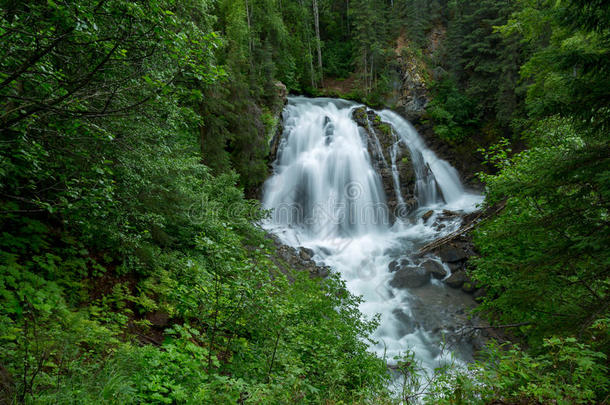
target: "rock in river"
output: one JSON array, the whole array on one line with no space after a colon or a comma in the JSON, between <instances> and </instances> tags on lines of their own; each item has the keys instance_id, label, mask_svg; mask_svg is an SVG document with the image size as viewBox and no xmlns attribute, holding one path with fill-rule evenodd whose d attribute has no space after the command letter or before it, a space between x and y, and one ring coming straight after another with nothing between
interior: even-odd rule
<instances>
[{"instance_id":1,"label":"rock in river","mask_svg":"<svg viewBox=\"0 0 610 405\"><path fill-rule=\"evenodd\" d=\"M434 211L432 210L428 210L422 217L423 221L426 222L434 213Z\"/></svg>"},{"instance_id":2,"label":"rock in river","mask_svg":"<svg viewBox=\"0 0 610 405\"><path fill-rule=\"evenodd\" d=\"M308 248L302 247L300 247L299 250L299 255L302 260L307 261L311 260L314 255L315 254L313 250Z\"/></svg>"},{"instance_id":3,"label":"rock in river","mask_svg":"<svg viewBox=\"0 0 610 405\"><path fill-rule=\"evenodd\" d=\"M464 249L459 246L455 246L447 244L439 247L438 254L443 262L450 263L457 262L466 259L468 256Z\"/></svg>"},{"instance_id":4,"label":"rock in river","mask_svg":"<svg viewBox=\"0 0 610 405\"><path fill-rule=\"evenodd\" d=\"M426 284L430 281L430 274L424 268L420 267L409 267L401 267L395 274L393 278L390 282L391 287L402 289L407 288L416 288L421 287Z\"/></svg>"},{"instance_id":5,"label":"rock in river","mask_svg":"<svg viewBox=\"0 0 610 405\"><path fill-rule=\"evenodd\" d=\"M436 279L441 279L445 278L447 274L446 271L442 265L442 264L432 260L426 260L422 265L422 266L430 275Z\"/></svg>"},{"instance_id":6,"label":"rock in river","mask_svg":"<svg viewBox=\"0 0 610 405\"><path fill-rule=\"evenodd\" d=\"M459 271L455 273L454 273L448 278L445 281L446 284L453 288L461 288L462 286L467 280L468 279L465 271Z\"/></svg>"}]
</instances>

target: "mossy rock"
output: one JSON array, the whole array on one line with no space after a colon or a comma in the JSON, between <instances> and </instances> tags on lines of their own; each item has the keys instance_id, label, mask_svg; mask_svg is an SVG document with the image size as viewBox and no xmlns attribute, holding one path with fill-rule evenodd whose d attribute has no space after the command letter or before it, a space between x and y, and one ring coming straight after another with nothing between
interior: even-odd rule
<instances>
[{"instance_id":1,"label":"mossy rock","mask_svg":"<svg viewBox=\"0 0 610 405\"><path fill-rule=\"evenodd\" d=\"M360 107L353 110L353 117L358 120L367 120L366 107Z\"/></svg>"},{"instance_id":2,"label":"mossy rock","mask_svg":"<svg viewBox=\"0 0 610 405\"><path fill-rule=\"evenodd\" d=\"M389 124L383 123L379 125L378 128L382 133L388 136L390 136L392 133L392 128Z\"/></svg>"}]
</instances>

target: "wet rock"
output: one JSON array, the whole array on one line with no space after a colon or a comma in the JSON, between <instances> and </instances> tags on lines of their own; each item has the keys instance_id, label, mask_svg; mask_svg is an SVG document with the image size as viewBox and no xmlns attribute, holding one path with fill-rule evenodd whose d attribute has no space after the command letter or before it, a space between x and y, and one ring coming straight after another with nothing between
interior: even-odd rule
<instances>
[{"instance_id":1,"label":"wet rock","mask_svg":"<svg viewBox=\"0 0 610 405\"><path fill-rule=\"evenodd\" d=\"M390 272L395 272L399 269L400 265L398 260L393 260L388 266L389 273Z\"/></svg>"},{"instance_id":2,"label":"wet rock","mask_svg":"<svg viewBox=\"0 0 610 405\"><path fill-rule=\"evenodd\" d=\"M448 244L446 244L441 246L438 250L438 254L442 261L448 263L458 262L467 258L468 256L466 252L461 247Z\"/></svg>"},{"instance_id":3,"label":"wet rock","mask_svg":"<svg viewBox=\"0 0 610 405\"><path fill-rule=\"evenodd\" d=\"M386 195L389 218L392 223L398 218L404 218L416 207L415 192L416 178L408 149L405 145L399 142L399 138L390 125L382 121L379 115L364 106L353 110L352 117L359 127L359 131L366 143L373 167L380 176L384 194ZM396 174L399 179L399 188L395 186L394 178ZM408 201L408 204L399 204L399 200ZM395 152L395 160L391 159Z\"/></svg>"},{"instance_id":4,"label":"wet rock","mask_svg":"<svg viewBox=\"0 0 610 405\"><path fill-rule=\"evenodd\" d=\"M459 269L464 269L464 263L460 262L456 262L454 263L447 263L448 266L452 273L461 270Z\"/></svg>"},{"instance_id":5,"label":"wet rock","mask_svg":"<svg viewBox=\"0 0 610 405\"><path fill-rule=\"evenodd\" d=\"M293 270L307 272L311 278L327 278L332 270L327 266L317 265L312 259L315 253L311 249L304 247L300 247L296 249L290 246L283 244L279 238L271 234L267 234L266 237L274 242L276 249L276 253L269 256L270 258L283 274L285 274L291 282L294 281Z\"/></svg>"},{"instance_id":6,"label":"wet rock","mask_svg":"<svg viewBox=\"0 0 610 405\"><path fill-rule=\"evenodd\" d=\"M442 213L442 217L444 218L448 218L455 217L461 215L457 212L448 210L443 210Z\"/></svg>"},{"instance_id":7,"label":"wet rock","mask_svg":"<svg viewBox=\"0 0 610 405\"><path fill-rule=\"evenodd\" d=\"M461 288L463 284L467 281L467 276L465 271L459 271L455 273L454 273L444 281L449 286L456 289Z\"/></svg>"},{"instance_id":8,"label":"wet rock","mask_svg":"<svg viewBox=\"0 0 610 405\"><path fill-rule=\"evenodd\" d=\"M368 118L366 112L366 108L365 106L354 109L352 116L354 120L358 125L362 127L366 127L368 124L367 125Z\"/></svg>"},{"instance_id":9,"label":"wet rock","mask_svg":"<svg viewBox=\"0 0 610 405\"><path fill-rule=\"evenodd\" d=\"M333 124L329 117L325 117L324 123L325 133L325 144L329 146L331 142L332 144L335 129Z\"/></svg>"},{"instance_id":10,"label":"wet rock","mask_svg":"<svg viewBox=\"0 0 610 405\"><path fill-rule=\"evenodd\" d=\"M422 217L422 218L424 222L428 220L434 213L434 211L432 210L428 210Z\"/></svg>"},{"instance_id":11,"label":"wet rock","mask_svg":"<svg viewBox=\"0 0 610 405\"><path fill-rule=\"evenodd\" d=\"M392 273L406 267L409 267L411 263L406 259L402 258L398 258L400 259L393 260L388 266L388 270Z\"/></svg>"},{"instance_id":12,"label":"wet rock","mask_svg":"<svg viewBox=\"0 0 610 405\"><path fill-rule=\"evenodd\" d=\"M302 247L300 247L299 250L299 256L302 260L307 261L311 260L314 255L314 251L308 248Z\"/></svg>"},{"instance_id":13,"label":"wet rock","mask_svg":"<svg viewBox=\"0 0 610 405\"><path fill-rule=\"evenodd\" d=\"M401 267L397 272L396 270L394 277L390 282L390 286L401 289L408 288L415 288L422 287L430 281L431 275L424 269L420 267Z\"/></svg>"},{"instance_id":14,"label":"wet rock","mask_svg":"<svg viewBox=\"0 0 610 405\"><path fill-rule=\"evenodd\" d=\"M315 266L313 270L314 271L310 271L310 275L314 277L325 278L329 276L331 272L331 271L330 267L326 266Z\"/></svg>"},{"instance_id":15,"label":"wet rock","mask_svg":"<svg viewBox=\"0 0 610 405\"><path fill-rule=\"evenodd\" d=\"M445 278L447 274L446 271L441 264L437 262L432 260L428 260L422 264L422 266L431 276L432 277L436 279L441 279Z\"/></svg>"}]
</instances>

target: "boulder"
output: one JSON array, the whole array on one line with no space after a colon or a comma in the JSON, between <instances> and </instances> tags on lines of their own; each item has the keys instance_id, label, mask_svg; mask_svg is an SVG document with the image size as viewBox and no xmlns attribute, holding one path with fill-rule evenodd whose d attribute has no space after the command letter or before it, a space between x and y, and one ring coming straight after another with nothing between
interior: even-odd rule
<instances>
[{"instance_id":1,"label":"boulder","mask_svg":"<svg viewBox=\"0 0 610 405\"><path fill-rule=\"evenodd\" d=\"M463 284L467 281L467 276L465 271L459 271L455 273L454 273L444 281L449 286L456 289L461 288Z\"/></svg>"},{"instance_id":2,"label":"boulder","mask_svg":"<svg viewBox=\"0 0 610 405\"><path fill-rule=\"evenodd\" d=\"M460 262L456 262L454 263L447 263L448 266L452 273L461 270L459 269L464 269L464 263Z\"/></svg>"},{"instance_id":3,"label":"boulder","mask_svg":"<svg viewBox=\"0 0 610 405\"><path fill-rule=\"evenodd\" d=\"M299 250L299 256L302 260L307 261L311 260L314 255L315 254L313 250L308 248L302 247L300 247Z\"/></svg>"},{"instance_id":4,"label":"boulder","mask_svg":"<svg viewBox=\"0 0 610 405\"><path fill-rule=\"evenodd\" d=\"M410 262L407 260L403 258L398 258L400 259L396 259L389 263L388 268L389 272L393 273L403 268L410 266Z\"/></svg>"},{"instance_id":5,"label":"boulder","mask_svg":"<svg viewBox=\"0 0 610 405\"><path fill-rule=\"evenodd\" d=\"M329 276L331 272L331 271L330 267L326 266L314 266L310 271L310 276L313 278L325 278Z\"/></svg>"},{"instance_id":6,"label":"boulder","mask_svg":"<svg viewBox=\"0 0 610 405\"><path fill-rule=\"evenodd\" d=\"M439 256L443 262L450 263L458 262L467 258L468 256L464 250L460 247L447 244L440 246L438 253Z\"/></svg>"},{"instance_id":7,"label":"boulder","mask_svg":"<svg viewBox=\"0 0 610 405\"><path fill-rule=\"evenodd\" d=\"M428 260L423 263L422 266L431 276L432 277L436 279L441 279L445 278L447 274L445 269L444 268L441 264L437 262L432 260Z\"/></svg>"},{"instance_id":8,"label":"boulder","mask_svg":"<svg viewBox=\"0 0 610 405\"><path fill-rule=\"evenodd\" d=\"M447 210L446 209L442 211L442 216L445 218L455 217L460 215L458 212Z\"/></svg>"},{"instance_id":9,"label":"boulder","mask_svg":"<svg viewBox=\"0 0 610 405\"><path fill-rule=\"evenodd\" d=\"M429 282L431 277L429 273L425 269L421 267L403 267L396 271L394 277L390 282L390 286L401 289L408 288L416 288L421 287Z\"/></svg>"},{"instance_id":10,"label":"boulder","mask_svg":"<svg viewBox=\"0 0 610 405\"><path fill-rule=\"evenodd\" d=\"M422 217L422 218L424 222L428 220L434 213L434 211L432 210L428 210Z\"/></svg>"}]
</instances>

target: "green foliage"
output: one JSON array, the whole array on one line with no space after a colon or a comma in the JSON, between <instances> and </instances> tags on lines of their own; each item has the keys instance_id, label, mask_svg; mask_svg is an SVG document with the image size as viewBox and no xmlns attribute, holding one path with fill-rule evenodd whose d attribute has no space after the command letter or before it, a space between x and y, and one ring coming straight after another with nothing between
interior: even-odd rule
<instances>
[{"instance_id":1,"label":"green foliage","mask_svg":"<svg viewBox=\"0 0 610 405\"><path fill-rule=\"evenodd\" d=\"M497 31L496 27L505 24L514 8L513 2L488 0L470 1L455 0L449 3L453 15L448 24L446 49L449 57L448 70L452 72L467 96L476 101L476 109L479 119L488 119L493 116L503 127L508 127L513 117L520 112L522 100L522 91L518 88L519 71L526 49L519 46L519 37L517 32L510 35L503 35Z\"/></svg>"},{"instance_id":2,"label":"green foliage","mask_svg":"<svg viewBox=\"0 0 610 405\"><path fill-rule=\"evenodd\" d=\"M585 57L578 38L589 38L588 42L601 55L609 49L603 43L603 27L582 22L571 23L559 17L571 10L578 14L590 15L593 11L577 2L535 3L523 1L509 23L500 30L508 35L518 27L528 45L537 48L521 72L534 80L528 90L527 106L532 118L523 136L530 148L512 157L501 147L488 154L488 159L499 171L497 175L483 175L487 188L487 206L504 206L500 213L484 223L474 237L481 254L473 276L491 291L481 307L495 314L498 321L523 323L522 331L535 347L539 347L543 339L553 334L576 336L604 353L608 353L608 267L610 260L606 247L610 238L608 222L609 146L605 130L608 112L603 106L605 96L592 92L591 85L605 90L605 63L587 64L585 70L569 69L574 80L560 77L568 74L565 63L565 52L571 53L575 61ZM596 101L580 97L586 93L594 96ZM552 101L556 96L562 100L558 104ZM544 34L546 39L541 44L540 36Z\"/></svg>"},{"instance_id":3,"label":"green foliage","mask_svg":"<svg viewBox=\"0 0 610 405\"><path fill-rule=\"evenodd\" d=\"M512 327L511 331L529 344L527 350L514 348L506 352L499 351L480 365L473 378L463 373L447 374L431 403L488 403L494 401L513 403L593 403L606 401L608 393L607 362L610 339L608 331L609 256L607 247L610 240L609 221L610 169L608 137L608 27L607 14L598 2L525 0L517 2L454 2L456 17L450 21L448 31L449 53L456 66L452 72L464 93L477 103L476 109L483 123L491 118L503 127L511 122L528 149L513 155L514 143L503 137L498 144L482 151L493 175L481 174L486 187L486 206L491 214L474 232L474 240L480 255L470 276L488 291L478 311L487 314L494 323ZM438 99L438 93L428 108L441 135L447 130L437 125L453 115L447 114L450 97ZM522 88L517 87L515 73L520 66ZM522 108L519 96L527 93Z\"/></svg>"},{"instance_id":4,"label":"green foliage","mask_svg":"<svg viewBox=\"0 0 610 405\"><path fill-rule=\"evenodd\" d=\"M0 81L0 214L0 396L9 403L307 403L366 400L385 393L386 365L365 349L376 322L361 319L357 299L349 294L337 276L311 280L308 274L284 274L269 260L275 249L254 224L265 215L257 202L245 199L239 184L252 189L266 176L265 146L281 104L275 95L273 52L287 44L275 2L257 2L251 16L260 25L244 30L245 13L227 3L217 10L205 1L157 1L138 3L118 0L107 2L2 2ZM222 21L230 36L225 41L213 28Z\"/></svg>"},{"instance_id":5,"label":"green foliage","mask_svg":"<svg viewBox=\"0 0 610 405\"><path fill-rule=\"evenodd\" d=\"M316 93L323 77L339 77L354 85L346 96L381 106L396 82L395 39L403 34L415 57L436 73L427 115L437 134L451 144L470 143L479 132L502 141L483 152L495 175L481 175L487 187L487 206L499 210L479 226L474 239L480 254L471 276L489 291L480 308L496 322L516 325L515 333L527 340L528 350L491 348L490 356L466 373L450 366L441 369L426 399L431 403L589 403L607 398L609 230L608 63L608 14L602 1L364 1L317 0L320 36L314 27L314 3L294 0L38 1L22 2L0 1L0 372L0 396L9 403L343 403L385 401L389 376L384 362L365 350L376 321L361 319L358 304L336 275L322 280L278 268L271 259L274 249L254 223L264 216L258 204L243 197L255 195L267 174L267 147L282 107L278 79L291 91ZM404 378L403 398L422 397L418 365L409 354L397 365ZM447 24L446 40L430 55L429 33ZM510 141L518 131L529 149L513 156ZM322 66L318 66L317 45L322 52Z\"/></svg>"},{"instance_id":6,"label":"green foliage","mask_svg":"<svg viewBox=\"0 0 610 405\"><path fill-rule=\"evenodd\" d=\"M492 344L488 347L484 360L471 365L468 370L444 369L438 371L431 388L425 397L425 402L432 404L486 404L492 401L508 403L565 404L577 404L594 403L604 400L609 384L607 375L608 369L603 363L606 358L605 354L591 350L588 346L578 342L575 338L564 338L552 337L544 341L539 354L531 355L516 346L509 348Z\"/></svg>"},{"instance_id":7,"label":"green foliage","mask_svg":"<svg viewBox=\"0 0 610 405\"><path fill-rule=\"evenodd\" d=\"M607 5L598 5L594 2L572 1L558 2L546 1L542 2L520 1L519 7L502 31L505 35L510 35L517 30L522 33L524 42L536 50L522 69L522 74L533 82L527 92L528 109L533 116L545 116L558 113L576 117L584 127L594 126L601 131L608 131L609 83L607 72L609 68L610 38L607 14Z\"/></svg>"},{"instance_id":8,"label":"green foliage","mask_svg":"<svg viewBox=\"0 0 610 405\"><path fill-rule=\"evenodd\" d=\"M445 78L439 82L435 83L432 87L434 98L429 104L426 110L428 118L433 124L435 133L441 138L451 143L457 143L463 141L472 135L479 126L479 122L476 118L476 103L470 98L459 91L455 82L449 78Z\"/></svg>"},{"instance_id":9,"label":"green foliage","mask_svg":"<svg viewBox=\"0 0 610 405\"><path fill-rule=\"evenodd\" d=\"M509 159L504 151L494 154L493 162L501 170L497 176L482 176L487 185L487 205L505 204L501 213L484 223L476 233L475 240L482 254L473 276L490 289L490 297L484 301L482 308L496 312L502 321L531 323L526 333L533 339L561 331L572 334L588 332L596 320L608 316L604 302L608 293L607 270L610 257L605 246L610 237L607 220L608 208L607 201L609 168L607 143L600 143L580 137L568 121L557 117L540 122L530 136L534 139L530 149ZM603 346L607 344L609 338L603 334L595 337L589 336Z\"/></svg>"}]
</instances>

